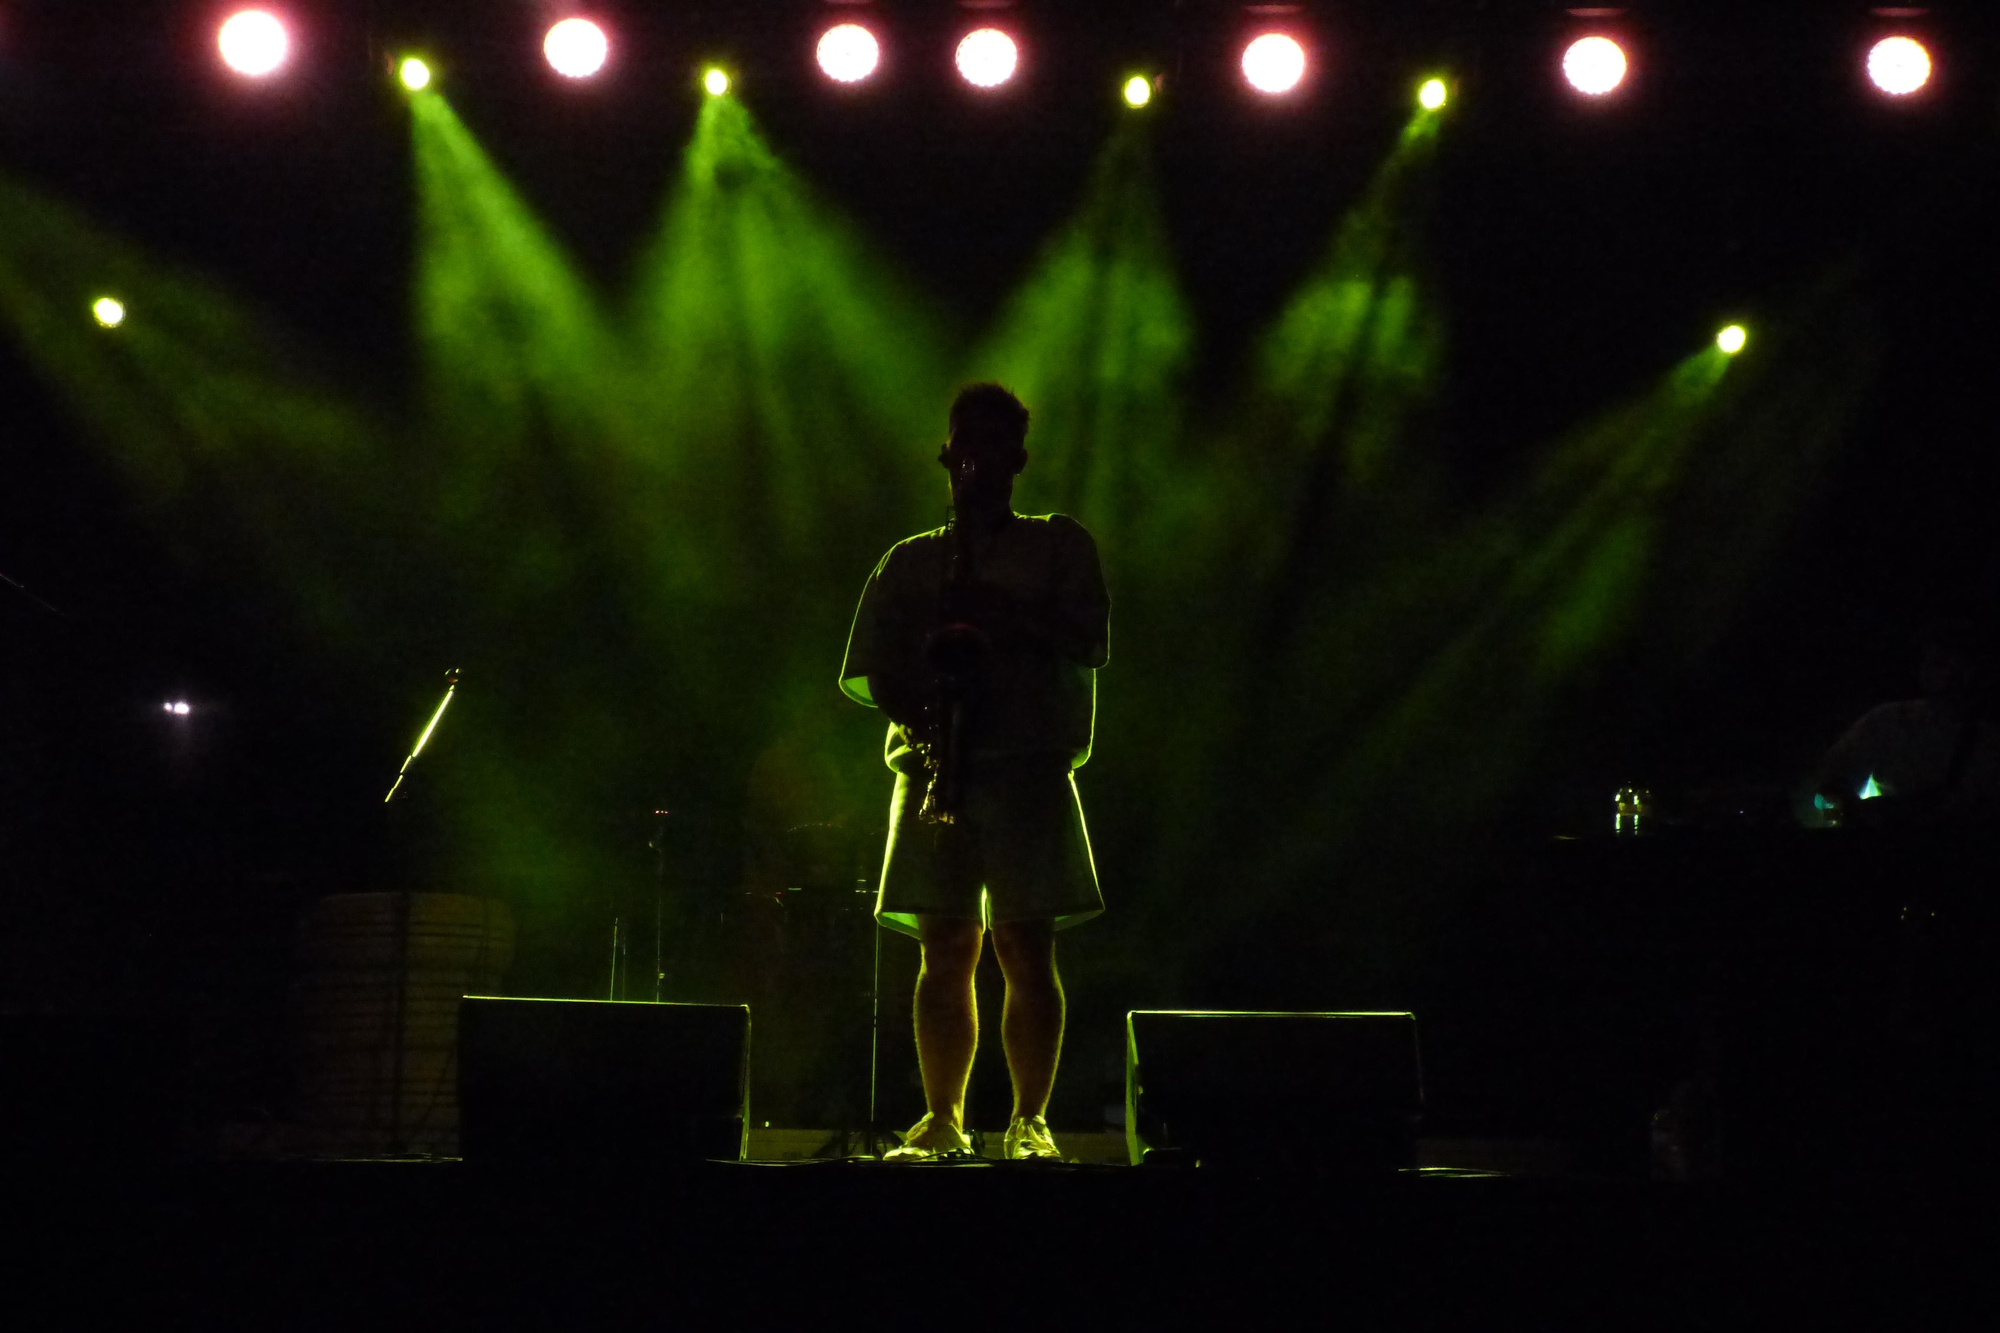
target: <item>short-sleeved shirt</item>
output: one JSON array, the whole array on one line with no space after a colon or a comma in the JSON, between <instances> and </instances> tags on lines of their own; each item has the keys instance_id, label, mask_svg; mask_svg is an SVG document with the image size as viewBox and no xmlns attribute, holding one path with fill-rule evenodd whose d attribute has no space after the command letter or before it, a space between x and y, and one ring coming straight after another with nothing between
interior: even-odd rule
<instances>
[{"instance_id":1,"label":"short-sleeved shirt","mask_svg":"<svg viewBox=\"0 0 2000 1333\"><path fill-rule=\"evenodd\" d=\"M1108 659L1109 600L1095 543L1081 524L1062 514L1014 516L968 546L973 582L992 586L1074 636L1075 657L1038 643L997 644L983 670L969 721L968 757L978 759L1060 753L1073 768L1086 762L1092 745L1096 672ZM886 674L925 689L933 679L922 650L939 623L940 598L950 568L950 543L944 528L906 539L890 549L867 580L856 613L840 677L842 691L860 703L875 705L868 678ZM902 728L892 723L884 750L888 765L901 773L921 767Z\"/></svg>"}]
</instances>

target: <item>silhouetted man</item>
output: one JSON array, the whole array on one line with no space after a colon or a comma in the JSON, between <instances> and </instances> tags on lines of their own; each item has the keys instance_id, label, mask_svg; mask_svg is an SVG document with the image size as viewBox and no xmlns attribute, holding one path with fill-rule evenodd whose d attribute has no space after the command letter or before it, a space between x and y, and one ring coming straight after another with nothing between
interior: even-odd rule
<instances>
[{"instance_id":1,"label":"silhouetted man","mask_svg":"<svg viewBox=\"0 0 2000 1333\"><path fill-rule=\"evenodd\" d=\"M889 1158L909 1161L972 1151L963 1129L966 1088L978 1037L972 977L988 931L1007 986L1001 1033L1015 1093L1005 1144L1006 1157L1061 1159L1044 1119L1061 1045L1065 1006L1054 957L1055 932L1100 913L1102 903L1072 772L1088 759L1092 743L1096 671L1107 659L1109 602L1094 542L1082 526L1064 515L1020 516L1011 509L1013 480L1027 464L1028 410L999 384L976 384L961 390L950 409L948 439L939 458L951 481L952 523L894 545L867 580L855 618L839 684L848 697L880 708L891 718L885 757L896 777L876 916L883 925L918 936L923 950L915 1000L916 1039L928 1111ZM960 700L962 727L951 727L952 699Z\"/></svg>"},{"instance_id":2,"label":"silhouetted man","mask_svg":"<svg viewBox=\"0 0 2000 1333\"><path fill-rule=\"evenodd\" d=\"M2000 804L2000 738L1983 714L1977 629L1967 621L1946 620L1930 624L1923 638L1918 680L1922 698L1881 704L1859 718L1825 755L1814 785L1819 794L1852 807L1859 796L1865 823L1992 823Z\"/></svg>"}]
</instances>

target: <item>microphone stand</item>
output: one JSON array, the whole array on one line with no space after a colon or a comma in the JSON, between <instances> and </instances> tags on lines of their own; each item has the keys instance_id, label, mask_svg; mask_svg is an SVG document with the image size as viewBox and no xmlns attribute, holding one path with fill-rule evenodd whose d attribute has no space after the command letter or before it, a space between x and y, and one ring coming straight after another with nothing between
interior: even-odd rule
<instances>
[{"instance_id":1,"label":"microphone stand","mask_svg":"<svg viewBox=\"0 0 2000 1333\"><path fill-rule=\"evenodd\" d=\"M400 768L396 778L384 799L385 806L394 801L401 786L411 767L426 746L454 697L461 674L456 667L446 672L447 689L426 726Z\"/></svg>"},{"instance_id":2,"label":"microphone stand","mask_svg":"<svg viewBox=\"0 0 2000 1333\"><path fill-rule=\"evenodd\" d=\"M411 919L414 895L405 866L395 898L393 993L390 1018L393 1035L391 1097L391 1155L404 1156L407 1150L403 1117L404 1086L406 1075L406 1021ZM384 807L393 806L413 765L430 740L455 695L461 672L455 667L444 675L448 687L384 798Z\"/></svg>"},{"instance_id":3,"label":"microphone stand","mask_svg":"<svg viewBox=\"0 0 2000 1333\"><path fill-rule=\"evenodd\" d=\"M653 1003L664 1003L663 909L665 884L667 876L667 823L669 811L661 809L653 812L656 823L654 834L649 844L655 853L654 901L655 917Z\"/></svg>"},{"instance_id":4,"label":"microphone stand","mask_svg":"<svg viewBox=\"0 0 2000 1333\"><path fill-rule=\"evenodd\" d=\"M881 965L883 928L870 918L873 952L869 993L870 1009L870 1045L866 1155L872 1158L879 1158L883 1155L880 1145L883 1136L878 1107L878 1093L881 1017ZM867 879L858 881L865 891Z\"/></svg>"}]
</instances>

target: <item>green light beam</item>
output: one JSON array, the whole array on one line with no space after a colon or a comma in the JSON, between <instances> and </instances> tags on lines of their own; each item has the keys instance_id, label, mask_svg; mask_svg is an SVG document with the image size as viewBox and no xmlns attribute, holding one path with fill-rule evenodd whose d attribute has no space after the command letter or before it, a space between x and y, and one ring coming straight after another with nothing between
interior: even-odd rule
<instances>
[{"instance_id":1,"label":"green light beam","mask_svg":"<svg viewBox=\"0 0 2000 1333\"><path fill-rule=\"evenodd\" d=\"M330 636L353 642L365 639L369 599L345 574L382 559L392 503L357 489L353 478L393 467L402 437L386 414L335 386L335 377L282 328L201 278L154 259L80 213L16 181L0 177L0 321L90 440L107 450L144 512L228 568L283 584L309 623ZM122 316L111 328L92 300L107 290L117 292ZM324 501L329 494L351 497L357 510L336 516ZM248 542L258 552L253 566L231 544Z\"/></svg>"},{"instance_id":2,"label":"green light beam","mask_svg":"<svg viewBox=\"0 0 2000 1333\"><path fill-rule=\"evenodd\" d=\"M818 201L767 145L743 104L732 96L706 98L656 240L638 268L633 341L644 359L649 428L681 443L661 460L664 478L687 496L688 517L703 531L712 556L727 561L771 551L783 562L818 558L845 543L851 506L901 511L913 525L933 512L927 466L947 385L945 353L951 342L932 308L862 246L847 223ZM694 594L720 585L698 567L687 570Z\"/></svg>"},{"instance_id":3,"label":"green light beam","mask_svg":"<svg viewBox=\"0 0 2000 1333\"><path fill-rule=\"evenodd\" d=\"M633 750L647 741L630 727L647 705L631 688L626 666L645 659L636 627L649 606L638 590L628 545L653 443L638 428L635 360L569 255L438 91L411 92L411 152L417 192L418 244L412 315L423 374L424 447L434 476L421 495L422 543L443 584L437 615L451 658L478 667L481 687L453 709L453 764L440 767L434 784L473 878L514 886L528 900L554 902L616 870L586 831L604 785L631 771ZM672 693L677 677L671 660L649 663L648 683ZM654 512L652 523L672 522L671 512Z\"/></svg>"},{"instance_id":4,"label":"green light beam","mask_svg":"<svg viewBox=\"0 0 2000 1333\"><path fill-rule=\"evenodd\" d=\"M652 623L673 623L675 642L661 647L685 667L690 691L741 701L742 716L704 718L704 725L736 727L739 739L806 716L834 730L861 722L805 702L824 694L828 646L842 643L862 577L892 541L936 522L943 498L934 459L949 389L949 336L934 310L864 248L848 224L818 200L770 148L740 100L706 98L655 239L638 265L630 338L643 369L637 416L657 445L642 485L628 503ZM751 624L786 624L781 640L752 643Z\"/></svg>"},{"instance_id":5,"label":"green light beam","mask_svg":"<svg viewBox=\"0 0 2000 1333\"><path fill-rule=\"evenodd\" d=\"M549 903L610 872L592 809L668 774L703 799L794 825L848 810L856 792L881 787L875 720L838 707L828 679L862 578L888 542L922 524L943 403L949 338L770 151L736 97L707 98L655 238L638 258L628 317L612 322L554 241L439 96L411 98L422 236L415 315L427 365L446 520L434 546L458 574L456 659L489 662L481 690L453 708L454 748L470 761L451 802L483 875ZM804 774L818 774L810 798L797 790ZM790 755L782 771L759 756Z\"/></svg>"},{"instance_id":6,"label":"green light beam","mask_svg":"<svg viewBox=\"0 0 2000 1333\"><path fill-rule=\"evenodd\" d=\"M1432 461L1416 445L1439 380L1445 351L1442 322L1421 280L1439 116L1420 110L1408 123L1363 192L1342 218L1327 248L1257 345L1235 417L1217 433L1206 487L1216 516L1201 559L1213 586L1194 599L1204 611L1194 641L1218 644L1211 678L1229 684L1202 702L1203 724L1193 739L1195 773L1226 771L1254 755L1260 770L1271 760L1302 764L1301 735L1313 735L1323 768L1348 737L1327 738L1320 722L1396 685L1406 665L1382 654L1379 628L1407 612L1399 572L1422 562L1461 520L1442 511L1431 483ZM1187 844L1173 859L1187 867L1263 856L1256 831L1270 826L1268 782L1234 784L1174 838Z\"/></svg>"},{"instance_id":7,"label":"green light beam","mask_svg":"<svg viewBox=\"0 0 2000 1333\"><path fill-rule=\"evenodd\" d=\"M1253 375L1245 393L1244 424L1228 447L1237 480L1231 507L1242 516L1234 554L1265 593L1240 605L1247 652L1282 660L1304 626L1337 624L1366 609L1353 591L1379 579L1382 567L1407 558L1457 520L1441 510L1433 479L1435 460L1418 446L1446 356L1443 320L1422 279L1439 116L1419 110L1356 203L1345 215L1321 263L1309 274L1257 348ZM1272 723L1254 703L1245 717L1248 731L1261 731ZM1347 665L1360 674L1380 669L1350 656Z\"/></svg>"},{"instance_id":8,"label":"green light beam","mask_svg":"<svg viewBox=\"0 0 2000 1333\"><path fill-rule=\"evenodd\" d=\"M1095 534L1115 602L1112 661L1100 698L1098 728L1107 739L1086 774L1093 787L1145 793L1132 807L1146 812L1122 845L1099 848L1131 883L1149 883L1172 874L1181 837L1205 826L1198 758L1211 714L1187 694L1188 681L1230 671L1232 641L1204 632L1209 600L1220 597L1211 560L1219 523L1216 468L1190 437L1187 380L1195 344L1193 320L1174 264L1156 182L1150 117L1126 115L1104 142L1073 214L1049 240L970 358L963 378L1005 382L1031 406L1030 464L1016 489L1017 510L1070 512ZM1134 935L1100 959L1098 985L1165 984L1168 967Z\"/></svg>"},{"instance_id":9,"label":"green light beam","mask_svg":"<svg viewBox=\"0 0 2000 1333\"><path fill-rule=\"evenodd\" d=\"M477 456L497 461L542 432L581 446L618 430L623 366L596 299L564 251L510 185L438 91L420 90L409 95L419 215L416 322L433 423Z\"/></svg>"},{"instance_id":10,"label":"green light beam","mask_svg":"<svg viewBox=\"0 0 2000 1333\"><path fill-rule=\"evenodd\" d=\"M1338 461L1341 482L1362 488L1381 481L1409 419L1434 391L1443 353L1442 317L1424 292L1420 275L1439 116L1422 110L1413 117L1360 200L1349 210L1324 259L1291 299L1260 346L1251 398L1256 420L1254 439L1281 465L1300 465L1331 449Z\"/></svg>"},{"instance_id":11,"label":"green light beam","mask_svg":"<svg viewBox=\"0 0 2000 1333\"><path fill-rule=\"evenodd\" d=\"M1154 179L1150 121L1123 118L1100 154L1077 212L1044 251L974 355L966 379L998 379L1019 393L1036 414L1030 440L1031 466L1022 478L1016 507L1073 512L1096 532L1115 582L1129 563L1143 562L1155 572L1183 546L1163 538L1190 519L1183 506L1204 503L1199 486L1189 485L1181 436L1187 416L1184 383L1194 344L1192 320L1175 273Z\"/></svg>"},{"instance_id":12,"label":"green light beam","mask_svg":"<svg viewBox=\"0 0 2000 1333\"><path fill-rule=\"evenodd\" d=\"M1709 645L1783 541L1790 520L1813 489L1820 465L1845 434L1872 363L1867 341L1836 293L1813 296L1791 322L1804 333L1747 367L1712 345L1688 358L1651 391L1602 415L1551 449L1530 482L1427 559L1396 563L1351 596L1355 610L1304 638L1274 687L1294 703L1295 743L1270 758L1284 806L1271 816L1304 820L1315 832L1267 855L1253 879L1276 885L1382 836L1445 799L1454 819L1473 819L1507 796L1518 775L1570 742L1613 662L1629 690L1655 688ZM1392 669L1361 686L1342 669L1361 657Z\"/></svg>"}]
</instances>

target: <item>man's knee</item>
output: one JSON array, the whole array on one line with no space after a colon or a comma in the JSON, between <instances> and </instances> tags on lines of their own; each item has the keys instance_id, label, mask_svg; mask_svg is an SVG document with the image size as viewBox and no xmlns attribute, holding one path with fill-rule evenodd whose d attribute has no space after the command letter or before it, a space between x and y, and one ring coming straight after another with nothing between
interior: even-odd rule
<instances>
[{"instance_id":1,"label":"man's knee","mask_svg":"<svg viewBox=\"0 0 2000 1333\"><path fill-rule=\"evenodd\" d=\"M978 920L927 916L918 920L924 970L934 975L970 975L977 965L981 945L982 925Z\"/></svg>"},{"instance_id":2,"label":"man's knee","mask_svg":"<svg viewBox=\"0 0 2000 1333\"><path fill-rule=\"evenodd\" d=\"M1054 922L1045 920L995 923L992 929L994 951L1003 971L1011 976L1054 971Z\"/></svg>"}]
</instances>

